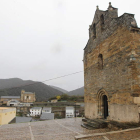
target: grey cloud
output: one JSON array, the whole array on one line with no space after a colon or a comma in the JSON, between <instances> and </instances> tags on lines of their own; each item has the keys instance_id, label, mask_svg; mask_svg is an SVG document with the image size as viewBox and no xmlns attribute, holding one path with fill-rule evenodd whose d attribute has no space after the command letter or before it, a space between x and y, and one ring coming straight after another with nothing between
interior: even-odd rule
<instances>
[{"instance_id":1,"label":"grey cloud","mask_svg":"<svg viewBox=\"0 0 140 140\"><path fill-rule=\"evenodd\" d=\"M58 43L58 44L53 45L51 48L51 52L55 54L58 54L62 52L63 48L63 46Z\"/></svg>"}]
</instances>

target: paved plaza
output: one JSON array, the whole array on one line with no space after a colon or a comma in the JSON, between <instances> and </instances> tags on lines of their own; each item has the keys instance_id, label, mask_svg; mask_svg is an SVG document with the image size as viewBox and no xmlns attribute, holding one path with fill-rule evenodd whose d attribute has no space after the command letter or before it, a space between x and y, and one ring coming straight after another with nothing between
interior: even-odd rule
<instances>
[{"instance_id":1,"label":"paved plaza","mask_svg":"<svg viewBox=\"0 0 140 140\"><path fill-rule=\"evenodd\" d=\"M81 127L82 121L82 119L80 118L75 118L77 119L71 118L73 119L61 119L45 121L34 122L26 123L11 124L5 125L0 126L0 140L74 140L75 138L75 136L86 135L91 135L99 133L106 134L101 136L96 136L88 138L83 138L80 140L138 140L140 137L140 130L130 131L117 133L115 134L108 134L105 132L109 131L105 129L89 130L86 129Z\"/></svg>"}]
</instances>

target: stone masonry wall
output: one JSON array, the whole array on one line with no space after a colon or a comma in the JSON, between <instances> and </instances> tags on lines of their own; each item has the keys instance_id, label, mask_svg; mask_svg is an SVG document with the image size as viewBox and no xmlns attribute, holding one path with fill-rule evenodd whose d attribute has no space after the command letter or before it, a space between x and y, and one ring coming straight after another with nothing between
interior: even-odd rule
<instances>
[{"instance_id":1,"label":"stone masonry wall","mask_svg":"<svg viewBox=\"0 0 140 140\"><path fill-rule=\"evenodd\" d=\"M126 13L119 17L118 16L118 9L113 7L110 2L109 5L108 10L102 11L97 7L93 21L89 29L89 39L86 46L84 50L84 87L85 93L84 97L85 103L85 116L91 119L103 117L104 111L104 105L103 96L105 95L107 100L108 106L108 119L120 121L128 121L139 122L139 112L138 106L140 106L140 103L137 103L140 96L140 29L138 28L133 14L128 14Z\"/></svg>"}]
</instances>

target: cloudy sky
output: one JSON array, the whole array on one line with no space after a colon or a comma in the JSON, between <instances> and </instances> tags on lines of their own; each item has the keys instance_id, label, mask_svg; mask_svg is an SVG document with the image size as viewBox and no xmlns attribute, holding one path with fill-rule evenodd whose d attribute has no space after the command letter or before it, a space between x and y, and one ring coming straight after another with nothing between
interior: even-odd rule
<instances>
[{"instance_id":1,"label":"cloudy sky","mask_svg":"<svg viewBox=\"0 0 140 140\"><path fill-rule=\"evenodd\" d=\"M0 79L14 78L16 77L25 80L43 81L49 79L69 74L80 71L83 71L83 50L87 42L88 38L88 30L89 26L92 22L97 5L99 5L99 9L106 10L108 6L109 1L105 0L97 0L99 1L91 0L0 0L0 67ZM46 82L46 84L57 86L65 89L70 91L83 86L84 84L83 72L78 74L63 78ZM113 7L119 8L119 16L126 12L135 14L135 17L140 28L140 17L139 0L128 1L116 0L111 1Z\"/></svg>"}]
</instances>

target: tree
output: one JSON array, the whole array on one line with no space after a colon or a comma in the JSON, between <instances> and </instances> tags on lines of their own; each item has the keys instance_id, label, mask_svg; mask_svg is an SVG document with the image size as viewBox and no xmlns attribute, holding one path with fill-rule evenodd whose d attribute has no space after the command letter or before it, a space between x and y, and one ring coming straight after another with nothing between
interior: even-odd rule
<instances>
[{"instance_id":1,"label":"tree","mask_svg":"<svg viewBox=\"0 0 140 140\"><path fill-rule=\"evenodd\" d=\"M66 94L62 94L64 95L61 95L61 100L68 100L69 98L70 97Z\"/></svg>"},{"instance_id":2,"label":"tree","mask_svg":"<svg viewBox=\"0 0 140 140\"><path fill-rule=\"evenodd\" d=\"M56 96L57 100L60 100L61 98L61 96Z\"/></svg>"}]
</instances>

